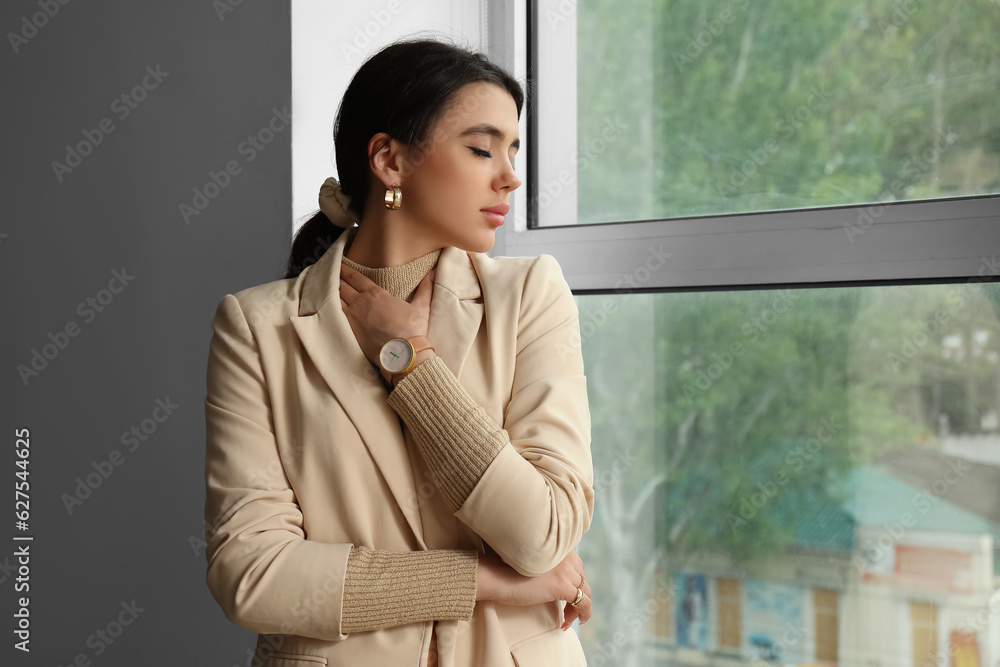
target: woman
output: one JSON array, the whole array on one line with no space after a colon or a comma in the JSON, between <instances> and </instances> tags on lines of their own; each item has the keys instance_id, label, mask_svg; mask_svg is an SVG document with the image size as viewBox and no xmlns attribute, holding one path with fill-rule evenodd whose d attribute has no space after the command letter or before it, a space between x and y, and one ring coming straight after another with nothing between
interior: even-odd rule
<instances>
[{"instance_id":1,"label":"woman","mask_svg":"<svg viewBox=\"0 0 1000 667\"><path fill-rule=\"evenodd\" d=\"M208 586L231 621L259 633L255 664L286 667L297 665L577 665L586 662L571 622L588 620L593 608L582 562L574 550L593 517L593 494L588 411L575 303L553 258L487 258L518 180L513 168L523 94L516 80L480 55L429 40L391 44L363 64L346 91L336 122L335 143L340 184L331 177L320 190L321 210L297 234L286 278L223 297L215 315L208 362L206 498Z\"/></svg>"}]
</instances>

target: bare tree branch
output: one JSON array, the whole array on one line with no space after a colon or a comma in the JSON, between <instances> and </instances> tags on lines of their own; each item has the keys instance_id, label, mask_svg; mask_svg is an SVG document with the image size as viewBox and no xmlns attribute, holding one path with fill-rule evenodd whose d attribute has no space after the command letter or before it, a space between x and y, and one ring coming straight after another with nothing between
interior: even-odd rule
<instances>
[{"instance_id":1,"label":"bare tree branch","mask_svg":"<svg viewBox=\"0 0 1000 667\"><path fill-rule=\"evenodd\" d=\"M666 474L660 473L655 476L646 483L638 495L637 495L627 516L627 521L630 526L636 522L643 507L652 497L657 487L666 482L667 478Z\"/></svg>"}]
</instances>

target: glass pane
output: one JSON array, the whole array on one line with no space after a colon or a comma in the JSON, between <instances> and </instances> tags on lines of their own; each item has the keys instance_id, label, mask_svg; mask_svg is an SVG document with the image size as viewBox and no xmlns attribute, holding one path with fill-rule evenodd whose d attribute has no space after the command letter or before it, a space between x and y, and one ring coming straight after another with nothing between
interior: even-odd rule
<instances>
[{"instance_id":1,"label":"glass pane","mask_svg":"<svg viewBox=\"0 0 1000 667\"><path fill-rule=\"evenodd\" d=\"M579 629L591 667L709 664L708 657L731 656L734 664L814 665L819 664L972 664L1000 654L1000 602L996 546L1000 541L1000 283L952 284L694 293L577 296L593 423L596 502L594 522L580 546L595 604L594 618ZM952 662L959 653L970 662Z\"/></svg>"},{"instance_id":2,"label":"glass pane","mask_svg":"<svg viewBox=\"0 0 1000 667\"><path fill-rule=\"evenodd\" d=\"M1000 10L993 0L879 0L775 1L760 3L747 0L653 1L581 0L569 14L566 3L548 0L539 4L539 177L540 224L593 223L739 213L1000 193L1000 116L997 112L1000 65ZM576 30L576 98L564 101L544 97L544 90L567 76L564 32ZM564 189L576 195L576 211L557 205ZM575 138L561 137L575 127Z\"/></svg>"}]
</instances>

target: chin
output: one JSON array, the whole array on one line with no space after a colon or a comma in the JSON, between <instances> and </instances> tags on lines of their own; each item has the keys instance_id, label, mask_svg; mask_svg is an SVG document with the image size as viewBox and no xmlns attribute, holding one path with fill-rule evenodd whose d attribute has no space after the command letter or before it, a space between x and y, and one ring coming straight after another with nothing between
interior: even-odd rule
<instances>
[{"instance_id":1,"label":"chin","mask_svg":"<svg viewBox=\"0 0 1000 667\"><path fill-rule=\"evenodd\" d=\"M483 235L475 238L462 239L460 242L455 244L455 246L467 252L482 253L488 252L495 244L495 231L490 231Z\"/></svg>"}]
</instances>

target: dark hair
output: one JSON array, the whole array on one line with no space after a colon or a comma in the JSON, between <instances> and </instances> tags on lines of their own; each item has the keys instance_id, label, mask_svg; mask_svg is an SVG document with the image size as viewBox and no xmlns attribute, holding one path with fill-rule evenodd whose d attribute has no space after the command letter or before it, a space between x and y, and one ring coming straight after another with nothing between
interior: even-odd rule
<instances>
[{"instance_id":1,"label":"dark hair","mask_svg":"<svg viewBox=\"0 0 1000 667\"><path fill-rule=\"evenodd\" d=\"M471 83L484 82L499 85L513 97L519 116L524 102L523 88L507 71L488 60L486 56L458 46L426 39L398 41L385 47L362 64L349 85L339 106L334 132L338 176L343 192L351 198L350 210L361 219L371 183L368 153L368 144L372 136L381 132L417 150L419 155L429 144L435 124L449 109L460 89ZM316 262L343 231L319 211L300 228L293 242L285 278L294 278L306 267Z\"/></svg>"}]
</instances>

